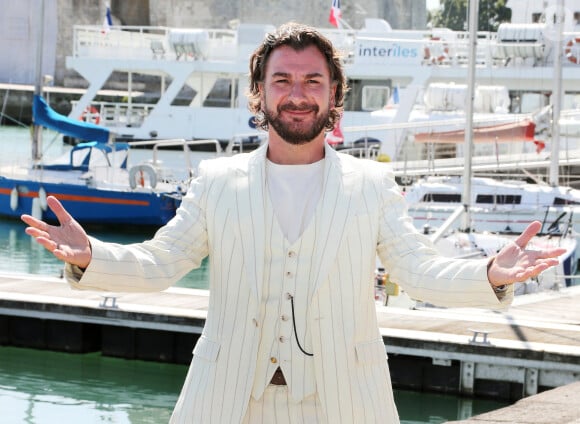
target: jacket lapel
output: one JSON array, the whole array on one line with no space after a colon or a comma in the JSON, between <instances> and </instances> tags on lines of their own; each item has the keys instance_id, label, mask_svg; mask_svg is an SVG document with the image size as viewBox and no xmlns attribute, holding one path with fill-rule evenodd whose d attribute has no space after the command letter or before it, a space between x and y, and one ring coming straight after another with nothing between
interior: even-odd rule
<instances>
[{"instance_id":1,"label":"jacket lapel","mask_svg":"<svg viewBox=\"0 0 580 424\"><path fill-rule=\"evenodd\" d=\"M352 196L357 174L349 165L349 161L341 161L335 150L326 145L326 163L323 189L319 212L316 218L316 245L314 251L314 284L312 288L314 294L322 281L326 279L331 267L334 263L349 220L357 209Z\"/></svg>"},{"instance_id":2,"label":"jacket lapel","mask_svg":"<svg viewBox=\"0 0 580 424\"><path fill-rule=\"evenodd\" d=\"M248 184L247 190L238 191L238 193L247 193L247 196L238 196L237 204L241 225L243 252L248 280L257 299L261 297L265 248L264 243L264 200L265 178L265 159L268 145L264 145L249 155L246 169L237 170L245 175L237 181L239 185Z\"/></svg>"}]
</instances>

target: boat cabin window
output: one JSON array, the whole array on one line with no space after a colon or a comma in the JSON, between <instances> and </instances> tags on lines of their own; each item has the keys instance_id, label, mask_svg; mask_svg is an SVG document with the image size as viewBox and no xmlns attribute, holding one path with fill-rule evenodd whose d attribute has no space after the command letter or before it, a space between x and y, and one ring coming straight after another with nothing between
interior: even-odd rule
<instances>
[{"instance_id":1,"label":"boat cabin window","mask_svg":"<svg viewBox=\"0 0 580 424\"><path fill-rule=\"evenodd\" d=\"M347 83L349 88L345 96L344 111L373 111L383 109L388 103L391 93L391 80L387 79L348 79Z\"/></svg>"},{"instance_id":2,"label":"boat cabin window","mask_svg":"<svg viewBox=\"0 0 580 424\"><path fill-rule=\"evenodd\" d=\"M479 204L521 204L521 195L511 195L495 194L497 195L491 194L487 194L485 195L478 195L476 198L476 203Z\"/></svg>"},{"instance_id":3,"label":"boat cabin window","mask_svg":"<svg viewBox=\"0 0 580 424\"><path fill-rule=\"evenodd\" d=\"M227 108L234 107L234 99L236 99L238 94L238 87L235 79L223 78L218 78L206 97L203 102L203 107L220 107Z\"/></svg>"},{"instance_id":4,"label":"boat cabin window","mask_svg":"<svg viewBox=\"0 0 580 424\"><path fill-rule=\"evenodd\" d=\"M428 193L423 196L422 202L427 202L451 203L461 203L461 194L436 193Z\"/></svg>"},{"instance_id":5,"label":"boat cabin window","mask_svg":"<svg viewBox=\"0 0 580 424\"><path fill-rule=\"evenodd\" d=\"M553 205L576 205L580 204L580 202L578 202L564 198L556 197L554 199Z\"/></svg>"},{"instance_id":6,"label":"boat cabin window","mask_svg":"<svg viewBox=\"0 0 580 424\"><path fill-rule=\"evenodd\" d=\"M382 86L364 86L362 93L362 111L373 111L382 109L388 102L390 98L390 88Z\"/></svg>"}]
</instances>

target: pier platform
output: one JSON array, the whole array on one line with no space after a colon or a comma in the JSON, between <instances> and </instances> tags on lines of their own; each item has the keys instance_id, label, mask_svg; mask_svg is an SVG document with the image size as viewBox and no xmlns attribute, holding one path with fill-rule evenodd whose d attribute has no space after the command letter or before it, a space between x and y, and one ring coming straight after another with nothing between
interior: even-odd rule
<instances>
[{"instance_id":1,"label":"pier platform","mask_svg":"<svg viewBox=\"0 0 580 424\"><path fill-rule=\"evenodd\" d=\"M519 296L509 310L502 312L471 308L451 309L420 307L377 306L377 316L388 356L394 387L500 399L512 402L551 389L580 381L580 285L558 291ZM191 358L193 347L204 325L208 307L209 293L205 290L173 288L157 293L135 294L108 293L72 290L61 278L5 273L0 273L0 344L80 353L100 351L104 355L128 358L188 364Z\"/></svg>"},{"instance_id":2,"label":"pier platform","mask_svg":"<svg viewBox=\"0 0 580 424\"><path fill-rule=\"evenodd\" d=\"M459 421L450 421L446 424L504 424L508 423L527 424L580 424L580 404L578 401L578 394L580 390L580 382L575 382L565 386L560 387L520 400L512 405L482 414L474 416L468 419Z\"/></svg>"}]
</instances>

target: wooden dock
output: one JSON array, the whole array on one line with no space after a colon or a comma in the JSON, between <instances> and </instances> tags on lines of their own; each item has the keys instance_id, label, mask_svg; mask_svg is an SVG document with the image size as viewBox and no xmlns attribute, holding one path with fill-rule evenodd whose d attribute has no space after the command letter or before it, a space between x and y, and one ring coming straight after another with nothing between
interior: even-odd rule
<instances>
[{"instance_id":1,"label":"wooden dock","mask_svg":"<svg viewBox=\"0 0 580 424\"><path fill-rule=\"evenodd\" d=\"M409 308L377 305L377 314L389 359L393 383L395 387L479 396L491 396L513 401L553 388L580 381L580 285L559 291L518 297L511 308L505 312L477 309L447 309L428 307ZM204 325L210 294L205 290L174 288L159 293L137 294L117 294L71 290L62 279L32 275L1 273L0 278L0 344L74 352L100 351L105 355L178 363L189 363L193 346Z\"/></svg>"}]
</instances>

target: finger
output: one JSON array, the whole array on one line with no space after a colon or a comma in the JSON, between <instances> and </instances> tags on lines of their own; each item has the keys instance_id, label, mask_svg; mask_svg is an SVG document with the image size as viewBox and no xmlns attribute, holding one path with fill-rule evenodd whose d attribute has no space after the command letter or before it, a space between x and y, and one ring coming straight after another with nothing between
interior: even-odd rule
<instances>
[{"instance_id":1,"label":"finger","mask_svg":"<svg viewBox=\"0 0 580 424\"><path fill-rule=\"evenodd\" d=\"M46 231L33 227L29 227L24 230L26 234L35 238L42 237L46 238L50 238L50 234Z\"/></svg>"},{"instance_id":2,"label":"finger","mask_svg":"<svg viewBox=\"0 0 580 424\"><path fill-rule=\"evenodd\" d=\"M538 257L543 259L556 258L566 253L568 249L562 248L550 248L552 249L548 249L541 251Z\"/></svg>"},{"instance_id":3,"label":"finger","mask_svg":"<svg viewBox=\"0 0 580 424\"><path fill-rule=\"evenodd\" d=\"M48 229L48 224L32 216L27 214L23 214L22 216L21 214L21 220L25 223L31 227L36 228L43 231L47 231Z\"/></svg>"},{"instance_id":4,"label":"finger","mask_svg":"<svg viewBox=\"0 0 580 424\"><path fill-rule=\"evenodd\" d=\"M547 259L540 262L521 271L516 274L516 281L523 281L531 277L535 277L542 272L558 264L560 262L556 259Z\"/></svg>"},{"instance_id":5,"label":"finger","mask_svg":"<svg viewBox=\"0 0 580 424\"><path fill-rule=\"evenodd\" d=\"M56 197L52 196L47 196L47 203L48 207L52 210L61 225L66 224L72 220L72 216L68 213L61 203Z\"/></svg>"},{"instance_id":6,"label":"finger","mask_svg":"<svg viewBox=\"0 0 580 424\"><path fill-rule=\"evenodd\" d=\"M40 236L35 239L37 243L41 245L47 250L54 253L54 252L59 246L57 243L49 238L44 237Z\"/></svg>"},{"instance_id":7,"label":"finger","mask_svg":"<svg viewBox=\"0 0 580 424\"><path fill-rule=\"evenodd\" d=\"M532 238L540 231L542 224L538 221L534 221L529 224L525 230L516 238L515 243L518 246L522 249L524 249Z\"/></svg>"}]
</instances>

